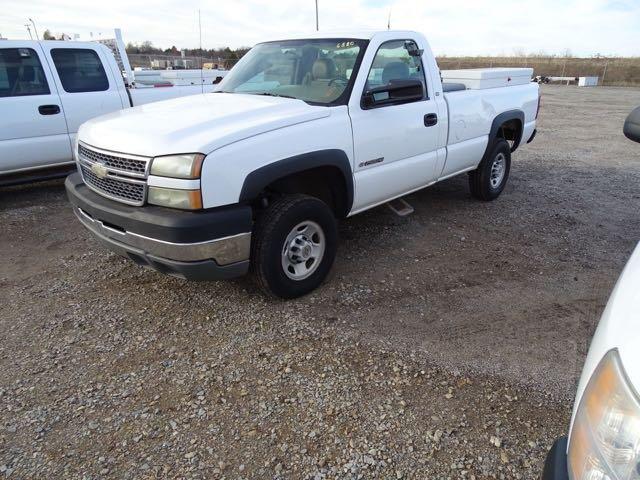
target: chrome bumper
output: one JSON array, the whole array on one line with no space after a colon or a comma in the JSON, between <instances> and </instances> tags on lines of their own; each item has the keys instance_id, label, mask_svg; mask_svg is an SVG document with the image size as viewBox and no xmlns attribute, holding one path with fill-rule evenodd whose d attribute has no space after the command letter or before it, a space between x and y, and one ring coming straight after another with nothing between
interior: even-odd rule
<instances>
[{"instance_id":1,"label":"chrome bumper","mask_svg":"<svg viewBox=\"0 0 640 480\"><path fill-rule=\"evenodd\" d=\"M114 246L118 250L130 248L158 257L180 262L197 262L207 260L214 260L218 265L223 266L246 261L250 258L251 233L249 232L202 242L192 243L174 243L151 238L131 232L111 227L99 220L94 218L79 207L73 206L74 213L83 225L103 241Z\"/></svg>"}]
</instances>

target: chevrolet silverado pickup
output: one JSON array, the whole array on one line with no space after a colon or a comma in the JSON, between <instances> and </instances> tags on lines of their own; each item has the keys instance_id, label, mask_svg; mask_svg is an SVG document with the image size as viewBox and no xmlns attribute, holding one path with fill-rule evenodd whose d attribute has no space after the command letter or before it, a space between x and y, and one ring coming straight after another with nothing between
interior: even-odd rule
<instances>
[{"instance_id":1,"label":"chevrolet silverado pickup","mask_svg":"<svg viewBox=\"0 0 640 480\"><path fill-rule=\"evenodd\" d=\"M280 298L296 298L315 289L326 277L334 261L338 239L336 222L458 174L467 173L471 194L480 200L491 201L502 193L510 173L512 152L535 136L537 115L540 103L538 85L531 82L531 69L488 69L441 72L424 36L414 31L348 32L329 35L316 33L307 37L261 43L250 50L222 81L217 92L175 99L123 110L88 121L80 127L75 150L78 172L67 177L66 188L77 219L110 249L144 266L189 279L226 279L252 271L263 290Z\"/></svg>"}]
</instances>

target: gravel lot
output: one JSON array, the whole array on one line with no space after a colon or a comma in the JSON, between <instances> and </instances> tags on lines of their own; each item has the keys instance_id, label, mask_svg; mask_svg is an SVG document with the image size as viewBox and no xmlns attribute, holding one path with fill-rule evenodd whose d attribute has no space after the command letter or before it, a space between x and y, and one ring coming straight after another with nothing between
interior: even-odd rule
<instances>
[{"instance_id":1,"label":"gravel lot","mask_svg":"<svg viewBox=\"0 0 640 480\"><path fill-rule=\"evenodd\" d=\"M573 393L590 338L613 284L640 235L640 147L621 136L622 122L633 106L640 104L640 89L546 87L537 141L516 153L508 188L496 202L485 204L471 200L462 176L408 197L416 212L406 219L397 218L383 207L341 222L341 247L331 279L314 294L294 302L266 300L247 279L223 283L189 283L144 270L103 250L76 222L66 202L61 181L0 189L0 329L0 476L22 478L538 478L547 448L568 426Z\"/></svg>"}]
</instances>

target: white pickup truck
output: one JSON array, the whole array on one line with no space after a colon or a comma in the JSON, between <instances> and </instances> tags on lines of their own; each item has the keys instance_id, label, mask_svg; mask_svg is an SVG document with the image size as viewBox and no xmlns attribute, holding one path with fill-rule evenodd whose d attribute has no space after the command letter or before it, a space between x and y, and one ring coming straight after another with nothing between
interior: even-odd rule
<instances>
[{"instance_id":1,"label":"white pickup truck","mask_svg":"<svg viewBox=\"0 0 640 480\"><path fill-rule=\"evenodd\" d=\"M324 280L334 261L337 243L336 219L351 216L467 171L471 193L481 200L493 200L503 191L509 175L512 151L534 137L539 101L538 85L531 82L531 70L511 69L442 72L458 84L443 83L436 61L424 36L413 31L349 32L329 36L316 33L305 38L261 43L250 50L222 81L219 92L151 104L93 119L80 127L76 152L79 172L66 179L67 192L79 220L112 250L162 272L192 279L220 279L244 275L251 267L263 289L278 297L293 298L310 292Z\"/></svg>"},{"instance_id":2,"label":"white pickup truck","mask_svg":"<svg viewBox=\"0 0 640 480\"><path fill-rule=\"evenodd\" d=\"M213 91L216 87L213 83L183 86L174 86L165 82L161 88L124 83L122 71L111 50L105 45L93 42L49 41L4 41L0 42L0 185L69 174L74 162L72 151L78 127L91 118L115 111L160 100ZM126 55L123 47L120 56Z\"/></svg>"}]
</instances>

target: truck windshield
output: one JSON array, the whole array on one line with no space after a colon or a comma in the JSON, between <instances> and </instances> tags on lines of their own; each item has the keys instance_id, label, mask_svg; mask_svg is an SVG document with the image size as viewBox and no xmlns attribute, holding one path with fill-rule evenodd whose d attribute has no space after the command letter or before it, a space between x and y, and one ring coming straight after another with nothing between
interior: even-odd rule
<instances>
[{"instance_id":1,"label":"truck windshield","mask_svg":"<svg viewBox=\"0 0 640 480\"><path fill-rule=\"evenodd\" d=\"M222 81L219 91L227 93L239 93L278 96L300 99L312 104L325 105L346 104L366 45L367 41L354 39L308 39L271 42L258 44L247 53Z\"/></svg>"}]
</instances>

